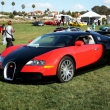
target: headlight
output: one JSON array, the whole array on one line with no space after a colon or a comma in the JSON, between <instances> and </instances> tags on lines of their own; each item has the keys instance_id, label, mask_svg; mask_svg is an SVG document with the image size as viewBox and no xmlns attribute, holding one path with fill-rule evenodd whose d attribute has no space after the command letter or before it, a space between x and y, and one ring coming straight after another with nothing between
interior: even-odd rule
<instances>
[{"instance_id":1,"label":"headlight","mask_svg":"<svg viewBox=\"0 0 110 110\"><path fill-rule=\"evenodd\" d=\"M31 60L25 64L27 65L38 66L42 66L46 64L47 63L43 60Z\"/></svg>"},{"instance_id":2,"label":"headlight","mask_svg":"<svg viewBox=\"0 0 110 110\"><path fill-rule=\"evenodd\" d=\"M3 62L4 58L4 57L0 55L0 62Z\"/></svg>"}]
</instances>

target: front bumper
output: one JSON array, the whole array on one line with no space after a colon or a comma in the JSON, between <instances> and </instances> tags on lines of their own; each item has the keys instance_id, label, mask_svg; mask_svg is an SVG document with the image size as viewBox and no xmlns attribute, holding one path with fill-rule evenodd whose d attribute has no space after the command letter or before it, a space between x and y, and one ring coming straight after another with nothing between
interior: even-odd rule
<instances>
[{"instance_id":1,"label":"front bumper","mask_svg":"<svg viewBox=\"0 0 110 110\"><path fill-rule=\"evenodd\" d=\"M22 71L16 71L17 68L15 62L11 62L13 61L9 62L8 62L2 70L2 68L0 69L1 71L0 72L0 76L4 76L2 77L6 80L13 81L15 79L41 79L43 75L44 76L54 76L56 72L56 68L55 70L54 66L29 66L25 65L21 70ZM0 63L1 66L0 67L1 67L2 67L2 63Z\"/></svg>"}]
</instances>

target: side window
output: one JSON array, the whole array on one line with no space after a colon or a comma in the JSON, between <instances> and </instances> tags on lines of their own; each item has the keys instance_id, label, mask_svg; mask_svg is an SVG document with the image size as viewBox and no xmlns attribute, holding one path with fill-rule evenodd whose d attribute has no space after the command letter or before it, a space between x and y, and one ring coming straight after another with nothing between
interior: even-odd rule
<instances>
[{"instance_id":1,"label":"side window","mask_svg":"<svg viewBox=\"0 0 110 110\"><path fill-rule=\"evenodd\" d=\"M95 41L92 35L88 35L89 40L89 44L95 44Z\"/></svg>"},{"instance_id":2,"label":"side window","mask_svg":"<svg viewBox=\"0 0 110 110\"><path fill-rule=\"evenodd\" d=\"M83 41L85 45L85 40L83 36L81 36L75 41Z\"/></svg>"},{"instance_id":3,"label":"side window","mask_svg":"<svg viewBox=\"0 0 110 110\"><path fill-rule=\"evenodd\" d=\"M70 43L72 39L72 36L62 35L60 35L56 37L58 37L58 38L56 42L55 41L55 46L68 46Z\"/></svg>"},{"instance_id":4,"label":"side window","mask_svg":"<svg viewBox=\"0 0 110 110\"><path fill-rule=\"evenodd\" d=\"M85 44L95 44L95 41L92 35L85 35L87 36L83 36L83 41L84 39Z\"/></svg>"},{"instance_id":5,"label":"side window","mask_svg":"<svg viewBox=\"0 0 110 110\"><path fill-rule=\"evenodd\" d=\"M95 44L95 41L92 35L82 35L84 36L80 36L77 40L80 40L84 42L84 44Z\"/></svg>"}]
</instances>

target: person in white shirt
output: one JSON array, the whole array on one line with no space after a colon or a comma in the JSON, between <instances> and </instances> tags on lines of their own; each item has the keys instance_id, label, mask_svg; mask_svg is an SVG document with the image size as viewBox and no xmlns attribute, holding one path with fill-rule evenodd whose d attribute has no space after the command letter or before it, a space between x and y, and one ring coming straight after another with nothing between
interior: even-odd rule
<instances>
[{"instance_id":1,"label":"person in white shirt","mask_svg":"<svg viewBox=\"0 0 110 110\"><path fill-rule=\"evenodd\" d=\"M8 21L8 27L7 25L5 34L7 43L6 48L11 47L9 46L13 46L12 39L12 37L15 31L14 30L12 26L12 21Z\"/></svg>"}]
</instances>

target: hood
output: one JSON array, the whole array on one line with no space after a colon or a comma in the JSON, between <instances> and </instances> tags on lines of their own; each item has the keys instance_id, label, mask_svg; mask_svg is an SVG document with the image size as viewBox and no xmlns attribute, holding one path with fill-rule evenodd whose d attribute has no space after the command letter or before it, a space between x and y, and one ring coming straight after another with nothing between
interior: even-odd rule
<instances>
[{"instance_id":1,"label":"hood","mask_svg":"<svg viewBox=\"0 0 110 110\"><path fill-rule=\"evenodd\" d=\"M15 62L16 64L16 72L19 72L26 63L35 57L43 54L53 50L59 47L36 47L24 46L14 51L7 55L3 61L2 66L3 69L7 63L11 61Z\"/></svg>"}]
</instances>

